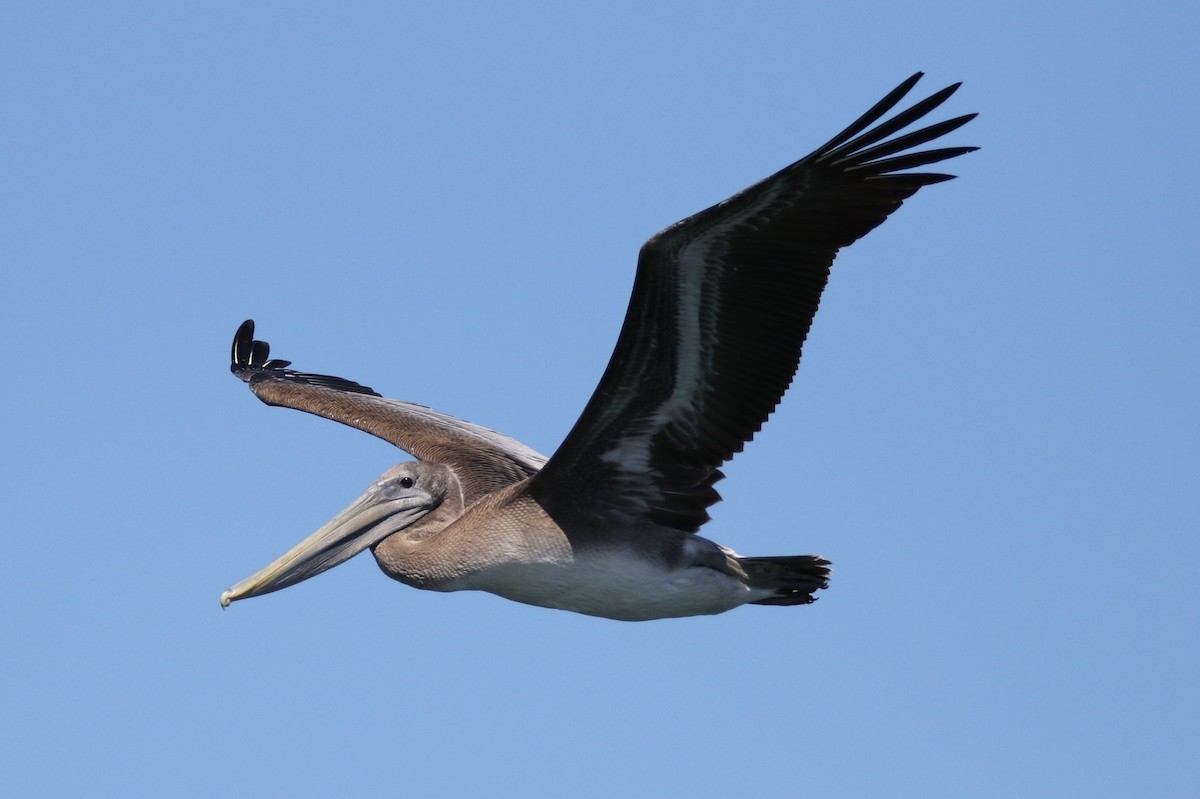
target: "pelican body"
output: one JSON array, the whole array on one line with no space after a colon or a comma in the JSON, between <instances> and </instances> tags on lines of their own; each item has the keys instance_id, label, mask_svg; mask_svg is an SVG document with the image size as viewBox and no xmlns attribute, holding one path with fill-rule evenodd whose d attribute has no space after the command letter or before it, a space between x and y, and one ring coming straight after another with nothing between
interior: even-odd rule
<instances>
[{"instance_id":1,"label":"pelican body","mask_svg":"<svg viewBox=\"0 0 1200 799\"><path fill-rule=\"evenodd\" d=\"M967 124L974 113L899 134L952 96L957 83L882 121L922 77L913 75L821 148L755 185L654 235L641 249L630 305L611 360L592 397L551 459L507 436L416 404L382 397L368 387L341 378L292 370L288 361L269 359L269 345L254 338L254 322L245 321L234 336L231 368L264 403L311 412L378 436L417 458L391 468L334 519L268 566L221 594L222 605L297 584L370 548L384 574L412 587L438 591L480 590L528 604L629 621L720 613L744 604L803 605L828 583L829 561L815 555L744 557L697 534L719 496L720 466L743 448L768 418L790 384L836 253L876 227L921 187L951 179L948 174L908 171L963 155L976 147L919 148Z\"/></svg>"}]
</instances>

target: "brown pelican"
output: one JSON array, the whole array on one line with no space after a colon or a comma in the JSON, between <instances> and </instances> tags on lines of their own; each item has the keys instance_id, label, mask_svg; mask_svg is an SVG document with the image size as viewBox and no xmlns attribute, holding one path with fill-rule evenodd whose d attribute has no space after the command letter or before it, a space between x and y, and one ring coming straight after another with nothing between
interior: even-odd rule
<instances>
[{"instance_id":1,"label":"brown pelican","mask_svg":"<svg viewBox=\"0 0 1200 799\"><path fill-rule=\"evenodd\" d=\"M818 556L744 557L696 534L718 497L719 467L742 449L768 418L791 382L836 253L873 229L921 187L951 179L951 174L906 171L969 153L973 146L916 150L969 122L971 114L895 135L939 106L959 88L956 83L881 122L922 76L910 77L827 144L755 185L654 235L641 249L630 304L613 355L589 403L550 460L508 437L414 404L384 398L351 380L290 370L288 361L270 360L267 344L253 339L253 322L244 323L234 339L232 369L264 403L312 412L379 436L419 459L391 468L333 520L270 565L222 594L222 605L283 588L309 578L369 548L385 574L413 587L443 591L481 589L516 601L627 621L719 613L743 604L806 605L827 583L829 561Z\"/></svg>"}]
</instances>

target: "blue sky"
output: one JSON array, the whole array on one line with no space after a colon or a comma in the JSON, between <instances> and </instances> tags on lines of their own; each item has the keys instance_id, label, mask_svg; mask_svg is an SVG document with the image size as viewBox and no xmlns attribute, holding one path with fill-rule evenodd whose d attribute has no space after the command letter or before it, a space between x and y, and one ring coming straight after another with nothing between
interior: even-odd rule
<instances>
[{"instance_id":1,"label":"blue sky","mask_svg":"<svg viewBox=\"0 0 1200 799\"><path fill-rule=\"evenodd\" d=\"M9 3L0 9L0 318L5 363L2 713L3 782L8 795L709 796L1184 796L1197 785L1200 557L1197 158L1200 76L1191 4L733 3L518 5L502 12L487 4ZM792 391L759 438L731 464L708 535L750 555L819 552L835 561L833 586L811 608L743 608L721 616L630 625L524 606L486 595L417 593L386 579L365 556L297 587L220 611L217 596L326 521L401 454L367 435L258 402L226 371L230 337L251 316L278 356L489 426L552 453L594 387L616 338L642 240L812 150L915 70L928 72L920 92L965 81L944 114L982 113L951 142L984 147L953 165L961 179L926 190L838 261Z\"/></svg>"}]
</instances>

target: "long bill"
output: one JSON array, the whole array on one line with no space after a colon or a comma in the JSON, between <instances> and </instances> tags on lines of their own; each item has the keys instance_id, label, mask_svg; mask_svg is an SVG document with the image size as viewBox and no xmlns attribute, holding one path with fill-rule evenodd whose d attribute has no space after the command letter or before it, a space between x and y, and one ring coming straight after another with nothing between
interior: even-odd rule
<instances>
[{"instance_id":1,"label":"long bill","mask_svg":"<svg viewBox=\"0 0 1200 799\"><path fill-rule=\"evenodd\" d=\"M418 521L436 506L427 499L411 495L399 498L390 498L375 485L325 525L269 565L222 593L220 600L222 607L228 607L232 602L280 590L310 578L343 562Z\"/></svg>"}]
</instances>

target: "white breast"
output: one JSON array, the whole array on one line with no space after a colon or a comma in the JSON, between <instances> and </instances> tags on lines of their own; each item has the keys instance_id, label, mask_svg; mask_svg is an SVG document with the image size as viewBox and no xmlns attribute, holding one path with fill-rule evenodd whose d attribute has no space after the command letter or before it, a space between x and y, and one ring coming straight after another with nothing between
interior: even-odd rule
<instances>
[{"instance_id":1,"label":"white breast","mask_svg":"<svg viewBox=\"0 0 1200 799\"><path fill-rule=\"evenodd\" d=\"M451 590L484 590L517 602L627 621L718 614L753 600L750 589L736 578L706 567L691 566L672 570L627 551L581 553L570 561L508 563L491 567L447 588Z\"/></svg>"}]
</instances>

